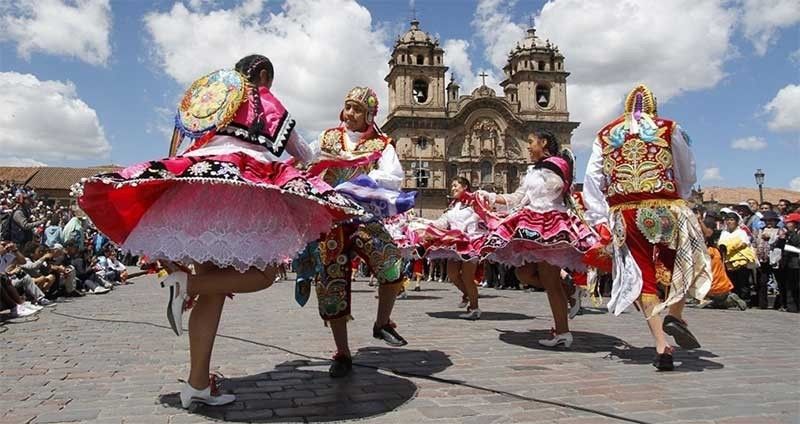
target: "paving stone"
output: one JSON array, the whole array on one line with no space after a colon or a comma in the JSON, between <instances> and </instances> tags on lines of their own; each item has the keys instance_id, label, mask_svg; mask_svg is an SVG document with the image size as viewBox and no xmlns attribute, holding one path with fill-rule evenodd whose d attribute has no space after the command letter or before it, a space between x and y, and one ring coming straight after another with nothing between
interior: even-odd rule
<instances>
[{"instance_id":1,"label":"paving stone","mask_svg":"<svg viewBox=\"0 0 800 424\"><path fill-rule=\"evenodd\" d=\"M329 330L322 325L311 298L309 307L301 308L289 301L293 295L293 282L279 282L264 292L238 296L225 307L211 367L225 375L222 391L237 394L237 402L221 408L201 407L187 411L178 407L177 394L188 371L188 336L174 337L164 319L163 294L151 276L142 276L135 285L119 287L108 295L82 298L41 311L38 321L9 325L0 342L0 363L16 365L0 369L0 421L4 424L57 422L116 423L187 423L263 421L267 422L351 420L380 423L565 423L570 424L616 422L593 412L533 401L539 399L603 411L650 423L743 424L800 422L800 346L800 315L759 310L733 311L687 309L686 317L704 348L676 354L677 371L658 374L650 364L654 353L645 323L637 312L615 317L595 309L569 322L575 341L570 350L543 348L535 341L548 335L551 317L545 294L482 289L481 307L486 318L473 322L454 319L459 295L450 284L424 283L419 299L398 300L393 318L409 345L401 349L388 347L370 337L375 310L374 292L360 278L354 285L353 321L349 323L350 343L357 363L380 368L356 367L351 377L335 380L327 376L328 360L335 349ZM280 349L321 358L311 360ZM501 395L504 390L531 400ZM758 340L753 340L752 329L758 328Z\"/></svg>"}]
</instances>

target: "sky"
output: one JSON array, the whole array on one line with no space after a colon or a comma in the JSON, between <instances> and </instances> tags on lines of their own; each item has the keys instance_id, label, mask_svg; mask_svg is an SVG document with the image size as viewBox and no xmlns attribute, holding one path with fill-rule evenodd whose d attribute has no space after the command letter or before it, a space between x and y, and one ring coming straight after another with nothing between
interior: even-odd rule
<instances>
[{"instance_id":1,"label":"sky","mask_svg":"<svg viewBox=\"0 0 800 424\"><path fill-rule=\"evenodd\" d=\"M551 40L565 56L570 119L581 123L572 139L578 177L582 177L594 133L621 112L624 95L638 83L646 83L658 97L660 115L676 120L691 135L700 186L755 186L753 172L762 167L769 187L800 189L800 6L795 0L610 0L601 2L590 0L381 0L373 1L319 0L124 0L0 0L0 165L92 166L112 163L126 165L166 156L178 98L194 79L216 69L230 67L242 56L257 52L269 56L277 68L273 90L295 116L303 135L311 139L323 129L336 125L343 95L354 85L372 85L386 105L388 61L395 39L408 29L412 14L420 20L422 29L437 38L445 49L445 61L466 94L480 84L479 72L490 74L486 83L502 93L498 85L507 56L533 20L539 37Z\"/></svg>"}]
</instances>

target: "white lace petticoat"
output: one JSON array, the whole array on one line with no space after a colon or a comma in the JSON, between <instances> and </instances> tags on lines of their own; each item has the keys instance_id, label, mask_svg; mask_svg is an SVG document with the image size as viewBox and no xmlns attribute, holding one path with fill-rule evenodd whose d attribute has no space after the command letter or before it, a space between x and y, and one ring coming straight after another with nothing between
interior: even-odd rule
<instances>
[{"instance_id":1,"label":"white lace petticoat","mask_svg":"<svg viewBox=\"0 0 800 424\"><path fill-rule=\"evenodd\" d=\"M310 242L316 240L331 227L332 217L323 206L313 201L267 189L253 188L224 184L179 184L165 192L145 213L122 245L122 248L138 255L144 254L153 259L164 259L183 262L210 262L220 267L232 266L241 273L252 267L263 270L269 265L290 259Z\"/></svg>"}]
</instances>

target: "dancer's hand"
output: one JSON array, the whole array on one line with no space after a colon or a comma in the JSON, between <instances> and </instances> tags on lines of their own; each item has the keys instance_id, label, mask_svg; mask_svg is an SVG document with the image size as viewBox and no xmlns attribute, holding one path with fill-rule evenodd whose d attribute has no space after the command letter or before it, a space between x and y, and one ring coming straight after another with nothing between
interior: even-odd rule
<instances>
[{"instance_id":1,"label":"dancer's hand","mask_svg":"<svg viewBox=\"0 0 800 424\"><path fill-rule=\"evenodd\" d=\"M497 197L496 193L491 193L487 191L483 190L477 190L475 193L477 197L483 201L485 203L491 206L495 204L496 202Z\"/></svg>"}]
</instances>

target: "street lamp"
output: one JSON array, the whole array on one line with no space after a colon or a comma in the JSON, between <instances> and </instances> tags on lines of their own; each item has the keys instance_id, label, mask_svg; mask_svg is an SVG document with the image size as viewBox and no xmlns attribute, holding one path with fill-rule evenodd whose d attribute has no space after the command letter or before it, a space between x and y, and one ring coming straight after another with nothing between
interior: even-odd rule
<instances>
[{"instance_id":1,"label":"street lamp","mask_svg":"<svg viewBox=\"0 0 800 424\"><path fill-rule=\"evenodd\" d=\"M764 201L763 191L763 187L765 176L764 172L760 168L755 172L754 176L759 189L759 193L760 203L763 203Z\"/></svg>"}]
</instances>

